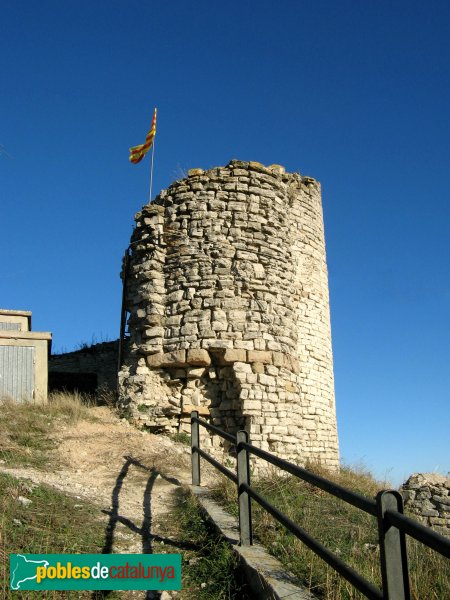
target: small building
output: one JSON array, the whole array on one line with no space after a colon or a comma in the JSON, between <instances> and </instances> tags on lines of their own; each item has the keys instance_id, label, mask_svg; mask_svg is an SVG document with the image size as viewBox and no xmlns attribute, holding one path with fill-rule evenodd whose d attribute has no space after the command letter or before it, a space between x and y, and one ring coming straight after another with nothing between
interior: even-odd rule
<instances>
[{"instance_id":1,"label":"small building","mask_svg":"<svg viewBox=\"0 0 450 600\"><path fill-rule=\"evenodd\" d=\"M0 309L0 397L10 397L19 402L29 400L40 402L47 402L48 378L48 358L51 351L52 334L48 332L31 332L31 311L24 311Z\"/></svg>"}]
</instances>

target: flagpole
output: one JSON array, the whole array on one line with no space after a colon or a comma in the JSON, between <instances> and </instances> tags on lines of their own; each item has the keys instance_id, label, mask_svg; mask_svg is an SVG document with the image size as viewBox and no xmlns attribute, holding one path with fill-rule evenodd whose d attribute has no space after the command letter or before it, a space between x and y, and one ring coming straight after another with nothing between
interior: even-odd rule
<instances>
[{"instance_id":1,"label":"flagpole","mask_svg":"<svg viewBox=\"0 0 450 600\"><path fill-rule=\"evenodd\" d=\"M153 175L154 155L155 144L155 140L154 138L152 145L152 157L151 162L150 181L149 200L149 204L151 203L152 195L152 187Z\"/></svg>"}]
</instances>

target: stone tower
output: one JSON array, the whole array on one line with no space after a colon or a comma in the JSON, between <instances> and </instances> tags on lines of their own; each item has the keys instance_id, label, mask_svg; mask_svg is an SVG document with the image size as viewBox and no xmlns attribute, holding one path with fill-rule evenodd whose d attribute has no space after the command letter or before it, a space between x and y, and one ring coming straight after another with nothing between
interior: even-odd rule
<instances>
[{"instance_id":1,"label":"stone tower","mask_svg":"<svg viewBox=\"0 0 450 600\"><path fill-rule=\"evenodd\" d=\"M129 337L119 374L121 404L134 420L154 431L174 432L188 430L189 414L194 408L214 424L232 433L243 427L249 432L252 443L287 459L302 463L308 460L318 461L331 468L338 467L339 457L336 424L328 291L320 185L316 180L296 173L287 174L282 166L232 160L227 166L208 170L192 169L187 178L174 183L135 216L136 223L123 273Z\"/></svg>"}]
</instances>

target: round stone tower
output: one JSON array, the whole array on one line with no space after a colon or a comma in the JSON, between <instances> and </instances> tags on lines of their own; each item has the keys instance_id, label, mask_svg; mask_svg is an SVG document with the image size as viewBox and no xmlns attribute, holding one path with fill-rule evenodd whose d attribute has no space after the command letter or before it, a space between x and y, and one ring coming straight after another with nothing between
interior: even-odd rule
<instances>
[{"instance_id":1,"label":"round stone tower","mask_svg":"<svg viewBox=\"0 0 450 600\"><path fill-rule=\"evenodd\" d=\"M232 160L227 166L208 170L192 169L187 178L174 183L135 216L136 224L122 274L124 281L124 306L128 314L128 341L124 349L119 379L121 404L134 420L153 431L188 431L190 411L195 410L221 428L233 433L242 428L249 432L252 443L287 459L302 463L310 459L332 468L338 467L339 457L335 410L328 288L320 184L310 177L286 173L282 166Z\"/></svg>"}]
</instances>

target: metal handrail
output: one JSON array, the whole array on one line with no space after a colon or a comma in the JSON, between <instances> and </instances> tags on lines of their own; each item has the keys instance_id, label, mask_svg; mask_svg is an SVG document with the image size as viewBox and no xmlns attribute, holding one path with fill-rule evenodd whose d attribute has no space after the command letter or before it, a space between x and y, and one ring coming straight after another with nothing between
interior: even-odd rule
<instances>
[{"instance_id":1,"label":"metal handrail","mask_svg":"<svg viewBox=\"0 0 450 600\"><path fill-rule=\"evenodd\" d=\"M236 444L236 437L205 421L197 417L191 417L191 422L197 422L208 430L213 432L225 439L233 444Z\"/></svg>"},{"instance_id":2,"label":"metal handrail","mask_svg":"<svg viewBox=\"0 0 450 600\"><path fill-rule=\"evenodd\" d=\"M197 451L199 455L216 468L223 474L237 485L238 483L238 479L236 475L232 471L228 469L205 452L202 449L198 448Z\"/></svg>"},{"instance_id":3,"label":"metal handrail","mask_svg":"<svg viewBox=\"0 0 450 600\"><path fill-rule=\"evenodd\" d=\"M303 468L275 456L249 443L248 432L240 431L234 436L199 418L195 410L191 415L192 480L194 485L200 485L200 456L237 484L238 491L240 540L242 545L252 544L251 497L254 500L369 599L374 600L410 600L410 595L405 533L450 559L450 540L404 515L402 498L398 491L392 490L380 491L374 501L311 472ZM250 485L249 455L252 454L313 485L357 508L377 518L380 550L380 563L383 587L382 592L275 507ZM200 440L199 429L200 425L224 438L236 446L237 454L237 476L200 448Z\"/></svg>"},{"instance_id":4,"label":"metal handrail","mask_svg":"<svg viewBox=\"0 0 450 600\"><path fill-rule=\"evenodd\" d=\"M386 511L385 516L393 526L397 528L446 557L450 559L450 540L431 529L404 515L393 511Z\"/></svg>"},{"instance_id":5,"label":"metal handrail","mask_svg":"<svg viewBox=\"0 0 450 600\"><path fill-rule=\"evenodd\" d=\"M249 452L286 471L293 475L302 479L360 509L374 516L377 516L376 502L367 498L363 495L359 494L332 482L323 477L309 472L305 469L273 455L265 451L250 444L242 444Z\"/></svg>"},{"instance_id":6,"label":"metal handrail","mask_svg":"<svg viewBox=\"0 0 450 600\"><path fill-rule=\"evenodd\" d=\"M379 589L364 578L335 554L315 539L288 517L281 512L250 486L243 484L243 487L253 499L298 538L308 546L313 552L319 556L346 579L355 587L368 598L372 600L383 600L383 595Z\"/></svg>"}]
</instances>

